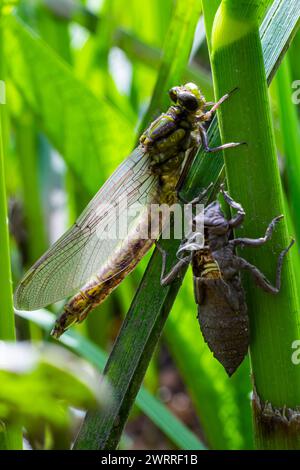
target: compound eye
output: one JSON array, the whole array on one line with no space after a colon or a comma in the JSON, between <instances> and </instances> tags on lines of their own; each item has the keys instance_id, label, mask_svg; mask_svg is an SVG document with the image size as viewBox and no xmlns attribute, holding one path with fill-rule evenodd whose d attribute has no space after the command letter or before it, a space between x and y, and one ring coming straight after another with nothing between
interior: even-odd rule
<instances>
[{"instance_id":1,"label":"compound eye","mask_svg":"<svg viewBox=\"0 0 300 470\"><path fill-rule=\"evenodd\" d=\"M180 100L182 104L182 105L185 108L190 111L195 111L199 106L197 98L192 94L185 93L187 94L183 94L180 96Z\"/></svg>"},{"instance_id":2,"label":"compound eye","mask_svg":"<svg viewBox=\"0 0 300 470\"><path fill-rule=\"evenodd\" d=\"M170 89L169 92L170 99L175 103L177 100L177 91L176 87L174 87Z\"/></svg>"}]
</instances>

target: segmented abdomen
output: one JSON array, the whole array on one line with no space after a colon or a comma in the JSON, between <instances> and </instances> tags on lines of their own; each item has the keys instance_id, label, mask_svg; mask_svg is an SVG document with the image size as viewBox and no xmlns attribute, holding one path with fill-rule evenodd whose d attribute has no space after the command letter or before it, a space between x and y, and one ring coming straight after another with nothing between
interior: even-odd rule
<instances>
[{"instance_id":1,"label":"segmented abdomen","mask_svg":"<svg viewBox=\"0 0 300 470\"><path fill-rule=\"evenodd\" d=\"M230 377L235 372L247 353L249 344L249 321L244 293L239 276L236 276L230 280L225 282L222 277L217 263L210 258L209 263L197 264L198 272L196 277L194 268L194 288L196 301L198 305L198 318L201 330L205 341L216 358L223 366Z\"/></svg>"}]
</instances>

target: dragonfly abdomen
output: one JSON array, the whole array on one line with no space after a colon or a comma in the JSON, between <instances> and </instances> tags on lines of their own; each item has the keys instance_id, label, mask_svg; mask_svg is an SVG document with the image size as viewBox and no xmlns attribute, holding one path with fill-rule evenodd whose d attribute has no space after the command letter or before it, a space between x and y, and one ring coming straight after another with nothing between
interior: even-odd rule
<instances>
[{"instance_id":1,"label":"dragonfly abdomen","mask_svg":"<svg viewBox=\"0 0 300 470\"><path fill-rule=\"evenodd\" d=\"M130 233L128 237L112 255L109 260L101 269L86 285L81 288L80 292L76 295L67 303L61 316L57 320L51 335L57 338L73 324L82 322L87 316L89 312L102 303L111 293L136 266L149 250L158 236L161 226L161 220L156 221L156 225L152 222L152 238L147 237L149 226L150 214L148 209L144 214L140 222L139 227ZM140 237L139 233L146 235L145 238Z\"/></svg>"}]
</instances>

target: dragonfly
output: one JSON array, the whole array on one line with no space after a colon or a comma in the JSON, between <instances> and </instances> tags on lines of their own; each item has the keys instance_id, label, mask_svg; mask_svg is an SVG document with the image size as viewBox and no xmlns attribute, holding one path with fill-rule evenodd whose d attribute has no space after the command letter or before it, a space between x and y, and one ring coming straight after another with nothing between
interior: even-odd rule
<instances>
[{"instance_id":1,"label":"dragonfly","mask_svg":"<svg viewBox=\"0 0 300 470\"><path fill-rule=\"evenodd\" d=\"M123 161L90 202L71 228L67 230L29 270L22 279L16 290L14 298L15 308L22 310L36 310L68 297L72 297L66 304L51 333L55 338L59 338L70 326L83 321L91 310L102 303L107 297L137 265L159 237L164 221L154 224L149 237L140 237L138 233L143 233L151 223L150 208L152 204L162 204L171 205L178 199L183 180L201 144L206 152L211 153L240 145L234 142L221 145L213 148L209 147L205 124L211 120L214 113L223 102L228 99L231 93L224 95L217 103L207 102L198 87L193 82L169 89L169 96L172 102L168 110L151 123L141 136L138 145L128 157ZM115 229L117 208L125 201L129 209L137 204L144 209L128 217L126 237L112 237L102 236Z\"/></svg>"}]
</instances>

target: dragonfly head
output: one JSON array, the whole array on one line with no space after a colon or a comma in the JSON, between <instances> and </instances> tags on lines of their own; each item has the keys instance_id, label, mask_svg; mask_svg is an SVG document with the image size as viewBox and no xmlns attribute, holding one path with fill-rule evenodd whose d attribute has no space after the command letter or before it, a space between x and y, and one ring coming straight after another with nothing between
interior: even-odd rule
<instances>
[{"instance_id":1,"label":"dragonfly head","mask_svg":"<svg viewBox=\"0 0 300 470\"><path fill-rule=\"evenodd\" d=\"M182 107L186 110L190 112L195 112L199 109L202 108L205 103L205 99L201 93L200 89L193 83L187 83L186 85L174 87L169 90L169 95L172 101L177 105Z\"/></svg>"}]
</instances>

